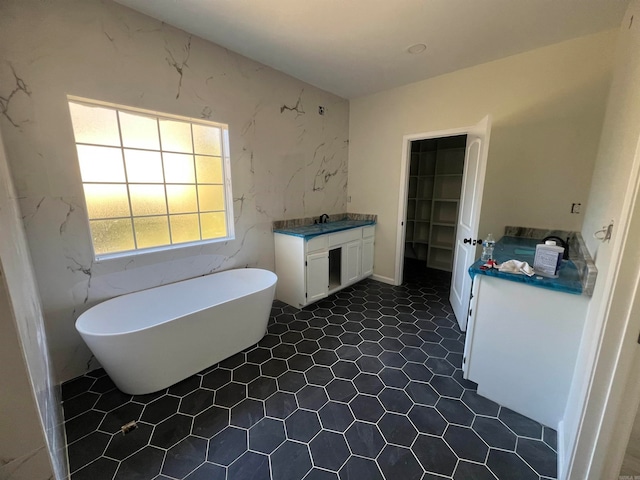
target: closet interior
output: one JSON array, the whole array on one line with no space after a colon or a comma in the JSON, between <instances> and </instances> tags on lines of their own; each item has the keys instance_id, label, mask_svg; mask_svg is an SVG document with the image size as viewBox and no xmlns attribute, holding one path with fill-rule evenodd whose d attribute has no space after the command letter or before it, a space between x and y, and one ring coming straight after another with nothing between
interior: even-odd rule
<instances>
[{"instance_id":1,"label":"closet interior","mask_svg":"<svg viewBox=\"0 0 640 480\"><path fill-rule=\"evenodd\" d=\"M463 175L466 140L466 135L412 141L410 162L405 239L405 258L425 262L425 267L448 271L452 270L454 246Z\"/></svg>"}]
</instances>

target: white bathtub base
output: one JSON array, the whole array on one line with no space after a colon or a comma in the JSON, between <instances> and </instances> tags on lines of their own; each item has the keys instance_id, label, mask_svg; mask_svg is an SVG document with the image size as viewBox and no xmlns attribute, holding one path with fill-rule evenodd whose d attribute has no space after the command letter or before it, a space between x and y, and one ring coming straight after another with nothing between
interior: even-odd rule
<instances>
[{"instance_id":1,"label":"white bathtub base","mask_svg":"<svg viewBox=\"0 0 640 480\"><path fill-rule=\"evenodd\" d=\"M255 268L229 271L127 295L106 302L119 302L106 308L100 304L84 313L78 320L76 327L95 356L119 389L128 394L146 394L164 389L255 344L265 335L277 279L273 273ZM124 332L108 332L109 327L91 329L94 325L110 321L101 314L124 309L132 302L145 301L166 302L172 304L166 308L175 310L175 302L181 299L171 297L173 292L187 291L193 295L193 289L201 290L200 294L204 295L211 290L230 290L235 298L216 302L209 307L171 319L160 319L160 323ZM120 318L114 323L122 323Z\"/></svg>"}]
</instances>

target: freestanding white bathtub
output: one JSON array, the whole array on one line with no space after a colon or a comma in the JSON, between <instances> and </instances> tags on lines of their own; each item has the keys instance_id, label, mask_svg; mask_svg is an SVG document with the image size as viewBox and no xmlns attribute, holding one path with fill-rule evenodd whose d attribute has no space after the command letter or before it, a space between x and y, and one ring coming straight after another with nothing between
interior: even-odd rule
<instances>
[{"instance_id":1,"label":"freestanding white bathtub","mask_svg":"<svg viewBox=\"0 0 640 480\"><path fill-rule=\"evenodd\" d=\"M247 268L226 271L120 296L97 305L84 312L76 322L76 329L119 389L127 394L146 394L166 388L256 343L265 335L278 277L271 271Z\"/></svg>"}]
</instances>

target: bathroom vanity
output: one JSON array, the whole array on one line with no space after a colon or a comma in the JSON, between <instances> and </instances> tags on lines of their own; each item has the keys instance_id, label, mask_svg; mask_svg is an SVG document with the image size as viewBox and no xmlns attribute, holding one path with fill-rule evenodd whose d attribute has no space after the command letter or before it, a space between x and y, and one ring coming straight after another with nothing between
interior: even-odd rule
<instances>
[{"instance_id":1,"label":"bathroom vanity","mask_svg":"<svg viewBox=\"0 0 640 480\"><path fill-rule=\"evenodd\" d=\"M275 260L278 279L276 298L288 304L299 308L321 299L372 274L373 270L375 228L375 220L341 220L326 223L275 229Z\"/></svg>"},{"instance_id":2,"label":"bathroom vanity","mask_svg":"<svg viewBox=\"0 0 640 480\"><path fill-rule=\"evenodd\" d=\"M558 279L521 275L481 269L484 262L478 261L471 266L469 271L473 278L472 296L470 305L463 363L464 377L477 383L479 394L554 429L558 429L563 417L573 376L589 300L589 289L583 276L584 265L574 249L570 251L574 260L563 260ZM498 263L513 259L533 263L535 248L540 239L504 236L496 245L493 255Z\"/></svg>"}]
</instances>

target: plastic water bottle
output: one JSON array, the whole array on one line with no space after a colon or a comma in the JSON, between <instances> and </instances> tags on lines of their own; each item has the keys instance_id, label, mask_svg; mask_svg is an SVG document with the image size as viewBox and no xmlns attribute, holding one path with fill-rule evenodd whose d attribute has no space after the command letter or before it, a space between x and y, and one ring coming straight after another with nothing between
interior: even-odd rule
<instances>
[{"instance_id":1,"label":"plastic water bottle","mask_svg":"<svg viewBox=\"0 0 640 480\"><path fill-rule=\"evenodd\" d=\"M493 255L495 243L495 240L490 232L485 239L482 244L483 247L481 259L483 262L487 262L488 260L493 259Z\"/></svg>"}]
</instances>

